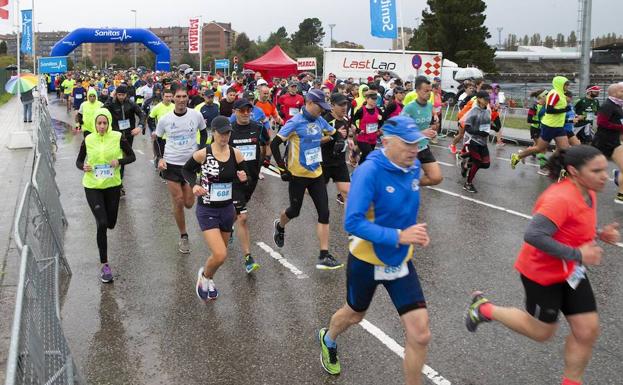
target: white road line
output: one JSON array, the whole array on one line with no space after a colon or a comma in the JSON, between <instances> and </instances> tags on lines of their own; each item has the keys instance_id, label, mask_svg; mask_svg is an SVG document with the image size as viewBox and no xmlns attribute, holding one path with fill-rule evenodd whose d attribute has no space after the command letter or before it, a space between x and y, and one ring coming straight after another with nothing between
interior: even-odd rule
<instances>
[{"instance_id":1,"label":"white road line","mask_svg":"<svg viewBox=\"0 0 623 385\"><path fill-rule=\"evenodd\" d=\"M517 216L527 219L532 219L532 216L499 206L495 205L453 192L443 189L436 187L426 186L426 188L466 200L472 202L494 209L508 213ZM623 248L623 243L620 242L612 245Z\"/></svg>"},{"instance_id":2,"label":"white road line","mask_svg":"<svg viewBox=\"0 0 623 385\"><path fill-rule=\"evenodd\" d=\"M397 355L403 359L405 355L405 349L393 339L380 329L365 319L364 319L358 324L364 329L376 338ZM427 365L423 365L422 373L436 385L451 385L451 382L443 377L436 371Z\"/></svg>"},{"instance_id":3,"label":"white road line","mask_svg":"<svg viewBox=\"0 0 623 385\"><path fill-rule=\"evenodd\" d=\"M142 155L146 155L145 154L142 150L138 149L135 150L135 151Z\"/></svg>"},{"instance_id":4,"label":"white road line","mask_svg":"<svg viewBox=\"0 0 623 385\"><path fill-rule=\"evenodd\" d=\"M263 174L279 178L281 178L281 176L273 171L265 167L261 167L261 171Z\"/></svg>"},{"instance_id":5,"label":"white road line","mask_svg":"<svg viewBox=\"0 0 623 385\"><path fill-rule=\"evenodd\" d=\"M309 277L292 264L280 254L267 245L263 242L256 242L256 244L271 256L271 257L279 262L291 272L296 275L297 278L302 279L308 278Z\"/></svg>"},{"instance_id":6,"label":"white road line","mask_svg":"<svg viewBox=\"0 0 623 385\"><path fill-rule=\"evenodd\" d=\"M441 166L442 165L449 167L456 167L456 165L454 164L444 162L437 160L437 164L438 162Z\"/></svg>"}]
</instances>

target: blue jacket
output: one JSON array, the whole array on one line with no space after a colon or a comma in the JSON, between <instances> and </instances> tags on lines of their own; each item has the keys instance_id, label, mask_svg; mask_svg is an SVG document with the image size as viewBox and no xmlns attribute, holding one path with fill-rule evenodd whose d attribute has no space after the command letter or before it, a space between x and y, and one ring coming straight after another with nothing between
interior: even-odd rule
<instances>
[{"instance_id":1,"label":"blue jacket","mask_svg":"<svg viewBox=\"0 0 623 385\"><path fill-rule=\"evenodd\" d=\"M357 258L366 262L376 265L398 266L413 257L414 253L413 246L399 245L398 241L399 237L398 230L403 230L415 224L417 219L420 195L419 181L421 169L419 159L408 169L404 169L392 163L385 155L382 150L376 150L369 154L365 162L358 167L353 174L346 209L344 226L345 231L353 235L349 247L350 253Z\"/></svg>"}]
</instances>

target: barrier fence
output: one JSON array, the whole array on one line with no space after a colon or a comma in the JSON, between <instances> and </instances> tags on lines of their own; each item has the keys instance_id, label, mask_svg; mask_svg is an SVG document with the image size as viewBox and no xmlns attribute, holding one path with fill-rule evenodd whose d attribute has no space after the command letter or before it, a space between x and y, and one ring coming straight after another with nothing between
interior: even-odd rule
<instances>
[{"instance_id":1,"label":"barrier fence","mask_svg":"<svg viewBox=\"0 0 623 385\"><path fill-rule=\"evenodd\" d=\"M56 146L56 138L44 95L35 99L36 126L33 133L35 146L31 179L25 188L16 213L13 233L14 239L21 256L21 261L10 347L8 356L5 385L64 384L84 384L77 370L62 329L60 314L60 289L61 279L67 278L72 274L64 253L64 233L67 223L60 199L60 193L55 180L54 166Z\"/></svg>"}]
</instances>

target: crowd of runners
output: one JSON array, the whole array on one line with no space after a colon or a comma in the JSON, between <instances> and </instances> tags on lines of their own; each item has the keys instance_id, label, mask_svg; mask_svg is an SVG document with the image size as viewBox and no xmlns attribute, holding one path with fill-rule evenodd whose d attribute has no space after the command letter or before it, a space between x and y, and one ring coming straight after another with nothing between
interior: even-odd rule
<instances>
[{"instance_id":1,"label":"crowd of runners","mask_svg":"<svg viewBox=\"0 0 623 385\"><path fill-rule=\"evenodd\" d=\"M322 367L333 376L341 372L336 340L342 332L363 319L378 284L384 286L396 308L405 330L404 376L406 384L419 384L431 335L425 299L413 261L418 249L427 247L430 241L425 220L418 220L421 187L440 184L444 176L428 144L436 142L442 124L440 80L419 76L411 82L391 78L390 73L379 73L361 81L338 79L332 73L324 82L307 73L280 79L263 79L261 74L198 76L191 72L120 71L112 73L69 73L54 80L58 97L65 99L68 113L75 110L75 133L84 136L75 165L82 171L86 199L96 220L102 283L114 281L107 246L107 231L115 227L120 200L126 193L123 186L124 169L136 159L131 146L136 135L149 135L153 144L154 166L170 194L173 219L179 231L178 252L191 253L185 211L196 207L196 218L210 253L197 273L196 294L203 302L218 299L217 272L228 257L228 246L235 235L242 251L241 265L249 275L260 269L250 247L249 208L263 172L275 173L287 184L289 203L273 217L273 240L278 248L297 239L288 229L288 223L299 216L306 192L316 208L318 249L316 269L335 270L347 265L346 303L332 315L327 327L318 330ZM623 83L610 85L605 103L596 102L601 88L593 86L573 105L567 78L556 76L550 89L534 91L535 103L526 116L535 145L511 155L512 169L527 156L538 156L542 173L555 181L538 198L515 265L525 289L525 310L497 306L480 292L473 292L465 321L468 330L474 333L480 323L494 321L537 341L546 341L555 333L561 311L571 327L564 353L563 385L580 384L599 330L594 296L585 266L601 264L603 250L596 242L619 243L620 239L617 222L598 227L596 193L604 189L609 177L608 158L623 168L623 150L619 139L623 131ZM474 180L478 170L490 167L488 139L491 134L502 147L498 86L481 81L467 83L460 101L457 131L448 150L457 156L466 192L475 193ZM329 252L330 217L327 183L336 183L338 202L344 206L344 237L349 237L349 253L344 262ZM618 171L613 181L620 187L615 203L623 203L623 182ZM554 139L557 149L548 156L549 144Z\"/></svg>"}]
</instances>

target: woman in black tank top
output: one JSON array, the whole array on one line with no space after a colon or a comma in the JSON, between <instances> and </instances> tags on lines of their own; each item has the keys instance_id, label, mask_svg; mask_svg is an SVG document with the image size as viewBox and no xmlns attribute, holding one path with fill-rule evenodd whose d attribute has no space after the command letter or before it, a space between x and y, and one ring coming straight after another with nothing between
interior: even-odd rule
<instances>
[{"instance_id":1,"label":"woman in black tank top","mask_svg":"<svg viewBox=\"0 0 623 385\"><path fill-rule=\"evenodd\" d=\"M205 148L196 151L184 166L182 172L185 179L192 188L193 193L198 197L198 203L196 211L197 218L207 244L212 253L207 259L205 266L199 269L196 288L196 294L204 301L217 299L218 292L212 279L217 270L224 262L227 256L227 246L231 233L236 214L232 199L233 183L238 181L243 183L247 181L246 167L242 153L228 144L232 129L229 121L226 117L220 116L213 119L211 126L213 133L213 142Z\"/></svg>"}]
</instances>

